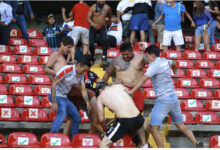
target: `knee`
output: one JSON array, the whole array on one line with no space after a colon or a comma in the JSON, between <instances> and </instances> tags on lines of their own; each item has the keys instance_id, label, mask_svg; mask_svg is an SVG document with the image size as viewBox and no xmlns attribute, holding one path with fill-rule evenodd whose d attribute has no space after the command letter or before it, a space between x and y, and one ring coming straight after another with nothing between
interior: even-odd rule
<instances>
[{"instance_id":1,"label":"knee","mask_svg":"<svg viewBox=\"0 0 220 150\"><path fill-rule=\"evenodd\" d=\"M180 131L184 132L182 131L185 131L189 129L183 124L179 125L177 127Z\"/></svg>"},{"instance_id":2,"label":"knee","mask_svg":"<svg viewBox=\"0 0 220 150\"><path fill-rule=\"evenodd\" d=\"M106 146L105 142L101 141L99 145L100 148L107 148L107 144Z\"/></svg>"},{"instance_id":3,"label":"knee","mask_svg":"<svg viewBox=\"0 0 220 150\"><path fill-rule=\"evenodd\" d=\"M149 129L151 133L154 133L158 131L158 127L159 126L149 125Z\"/></svg>"}]
</instances>

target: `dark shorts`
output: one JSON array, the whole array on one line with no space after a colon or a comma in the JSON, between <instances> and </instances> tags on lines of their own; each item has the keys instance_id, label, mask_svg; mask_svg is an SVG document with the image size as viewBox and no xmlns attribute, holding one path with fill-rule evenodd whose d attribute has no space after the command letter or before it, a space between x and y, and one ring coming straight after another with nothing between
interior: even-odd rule
<instances>
[{"instance_id":1,"label":"dark shorts","mask_svg":"<svg viewBox=\"0 0 220 150\"><path fill-rule=\"evenodd\" d=\"M133 15L131 18L130 26L130 30L139 31L147 31L148 29L148 15L146 14L135 14L137 15Z\"/></svg>"},{"instance_id":2,"label":"dark shorts","mask_svg":"<svg viewBox=\"0 0 220 150\"><path fill-rule=\"evenodd\" d=\"M131 118L125 118L117 119L115 123L110 127L106 133L106 136L114 143L116 142L124 136L133 132L141 128L144 123L144 119L143 116L139 115L137 117Z\"/></svg>"},{"instance_id":3,"label":"dark shorts","mask_svg":"<svg viewBox=\"0 0 220 150\"><path fill-rule=\"evenodd\" d=\"M124 20L123 22L122 20L123 32L123 36L122 37L124 38L128 38L130 35L130 28L129 30L130 24L130 20Z\"/></svg>"}]
</instances>

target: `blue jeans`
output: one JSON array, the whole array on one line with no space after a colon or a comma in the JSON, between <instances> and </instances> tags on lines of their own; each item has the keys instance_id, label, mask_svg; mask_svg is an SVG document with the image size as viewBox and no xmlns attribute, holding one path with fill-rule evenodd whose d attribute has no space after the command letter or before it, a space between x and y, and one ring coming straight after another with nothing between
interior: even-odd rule
<instances>
[{"instance_id":1,"label":"blue jeans","mask_svg":"<svg viewBox=\"0 0 220 150\"><path fill-rule=\"evenodd\" d=\"M29 37L28 36L26 23L25 16L23 15L18 15L15 17L17 26L18 26L22 33L23 38L27 40L28 44L29 42Z\"/></svg>"},{"instance_id":2,"label":"blue jeans","mask_svg":"<svg viewBox=\"0 0 220 150\"><path fill-rule=\"evenodd\" d=\"M52 126L50 132L59 132L60 127L63 122L66 118L67 114L71 117L73 121L72 124L72 137L73 139L74 135L78 133L81 117L76 107L75 106L68 98L56 97L57 102L58 106L57 116L52 124ZM52 101L51 95L48 95L49 100Z\"/></svg>"},{"instance_id":3,"label":"blue jeans","mask_svg":"<svg viewBox=\"0 0 220 150\"><path fill-rule=\"evenodd\" d=\"M210 26L210 46L214 45L215 43L214 35L215 33L216 25L216 21L213 21Z\"/></svg>"},{"instance_id":4,"label":"blue jeans","mask_svg":"<svg viewBox=\"0 0 220 150\"><path fill-rule=\"evenodd\" d=\"M153 25L153 20L149 20L149 28L147 33L146 34L148 37L149 35L149 41L152 45L155 44L155 36L153 32L152 23ZM146 39L148 39L147 37Z\"/></svg>"}]
</instances>

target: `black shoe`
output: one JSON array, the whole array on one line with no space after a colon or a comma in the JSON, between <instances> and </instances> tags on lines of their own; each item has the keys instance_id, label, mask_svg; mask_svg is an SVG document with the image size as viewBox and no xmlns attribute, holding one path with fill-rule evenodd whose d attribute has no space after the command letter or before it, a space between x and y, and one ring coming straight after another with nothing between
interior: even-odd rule
<instances>
[{"instance_id":1,"label":"black shoe","mask_svg":"<svg viewBox=\"0 0 220 150\"><path fill-rule=\"evenodd\" d=\"M199 140L196 144L196 148L203 148L204 146L203 147L203 142L199 142Z\"/></svg>"},{"instance_id":2,"label":"black shoe","mask_svg":"<svg viewBox=\"0 0 220 150\"><path fill-rule=\"evenodd\" d=\"M107 58L104 56L102 56L102 63L103 65L107 65L108 63L107 62Z\"/></svg>"}]
</instances>

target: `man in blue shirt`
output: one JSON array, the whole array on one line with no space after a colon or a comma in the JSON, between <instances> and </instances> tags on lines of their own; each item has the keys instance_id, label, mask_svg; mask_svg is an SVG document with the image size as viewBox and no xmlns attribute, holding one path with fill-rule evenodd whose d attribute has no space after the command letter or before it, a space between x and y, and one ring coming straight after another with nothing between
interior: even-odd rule
<instances>
[{"instance_id":1,"label":"man in blue shirt","mask_svg":"<svg viewBox=\"0 0 220 150\"><path fill-rule=\"evenodd\" d=\"M167 5L164 6L162 13L158 19L153 23L153 27L154 26L164 17L165 17L165 29L163 35L163 41L164 51L167 51L169 46L171 45L171 41L173 38L176 48L176 50L181 51L181 47L180 46L184 44L184 42L181 25L181 16L183 12L186 16L191 22L191 26L195 28L195 24L192 19L190 15L185 9L185 8L182 4L174 2L176 1L174 0L167 0Z\"/></svg>"},{"instance_id":2,"label":"man in blue shirt","mask_svg":"<svg viewBox=\"0 0 220 150\"><path fill-rule=\"evenodd\" d=\"M160 58L160 49L154 45L150 45L146 50L146 57L149 64L149 67L144 75L139 81L136 85L129 93L129 95L133 95L133 93L141 87L146 82L148 78L151 78L156 97L156 101L152 110L152 113L150 123L150 131L152 134L156 143L159 148L163 148L164 146L163 140L158 130L160 126L161 126L164 119L168 114L172 117L173 121L178 129L190 140L195 147L201 146L203 144L201 143L196 141L195 137L191 130L187 128L184 124L184 120L183 120L180 106L178 98L174 88L171 76L171 71L170 67L172 68L174 73L176 72L176 63L171 60L168 60L164 58Z\"/></svg>"}]
</instances>

